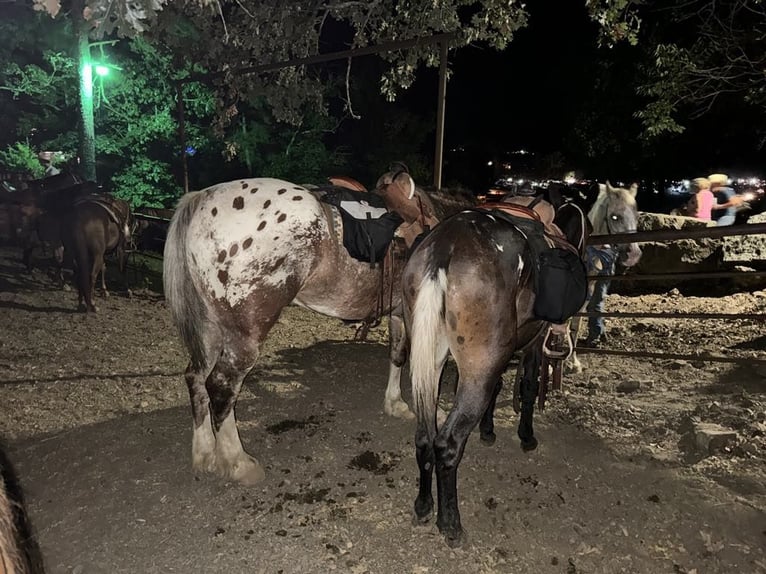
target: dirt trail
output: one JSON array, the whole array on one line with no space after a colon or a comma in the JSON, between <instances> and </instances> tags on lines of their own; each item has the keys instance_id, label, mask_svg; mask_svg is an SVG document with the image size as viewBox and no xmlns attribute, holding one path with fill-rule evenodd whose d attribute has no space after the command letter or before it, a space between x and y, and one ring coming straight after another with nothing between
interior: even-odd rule
<instances>
[{"instance_id":1,"label":"dirt trail","mask_svg":"<svg viewBox=\"0 0 766 574\"><path fill-rule=\"evenodd\" d=\"M584 374L566 376L566 394L551 397L549 408L535 417L540 449L528 455L520 451L508 394L501 395L497 418L498 442L492 447L481 446L476 432L470 439L459 476L461 511L470 545L457 551L447 548L433 525L413 527L410 514L417 487L412 423L391 419L381 412L387 365L384 328L373 332L369 343L352 343L352 327L296 308L288 308L269 340L262 360L246 382L238 410L244 444L268 469L266 482L249 489L190 472L191 423L186 392L179 375L186 361L161 298L147 290L130 300L117 295L102 303L98 317L73 313L76 296L55 290L44 275L24 276L14 251L0 252L0 428L26 491L29 508L50 573L280 572L425 573L702 573L766 572L766 426L766 377L758 369L700 362L638 360L588 355ZM711 352L764 357L765 327L752 321L702 323L652 320L610 321L610 346L664 350L672 339L678 353L702 345ZM674 294L609 298L609 310L639 310L711 308L765 312L766 293L753 293L713 299L685 299ZM737 439L714 454L701 454L685 442L687 428L696 421L717 423L737 432Z\"/></svg>"}]
</instances>

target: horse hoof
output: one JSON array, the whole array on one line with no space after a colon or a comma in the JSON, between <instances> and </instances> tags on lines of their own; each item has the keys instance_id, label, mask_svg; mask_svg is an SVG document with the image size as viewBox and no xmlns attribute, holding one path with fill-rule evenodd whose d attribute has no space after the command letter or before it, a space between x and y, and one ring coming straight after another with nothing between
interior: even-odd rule
<instances>
[{"instance_id":1,"label":"horse hoof","mask_svg":"<svg viewBox=\"0 0 766 574\"><path fill-rule=\"evenodd\" d=\"M415 418L414 413L409 408L407 404L404 401L400 400L398 401L384 404L384 412L390 416L405 420L411 420Z\"/></svg>"},{"instance_id":2,"label":"horse hoof","mask_svg":"<svg viewBox=\"0 0 766 574\"><path fill-rule=\"evenodd\" d=\"M455 531L442 532L444 536L446 544L451 548L455 549L464 547L468 541L465 531L460 528Z\"/></svg>"},{"instance_id":3,"label":"horse hoof","mask_svg":"<svg viewBox=\"0 0 766 574\"><path fill-rule=\"evenodd\" d=\"M527 439L521 439L521 447L524 452L529 452L536 449L538 445L538 440L534 437Z\"/></svg>"},{"instance_id":4,"label":"horse hoof","mask_svg":"<svg viewBox=\"0 0 766 574\"><path fill-rule=\"evenodd\" d=\"M486 446L493 446L496 441L496 434L493 432L485 434L481 432L480 439L481 443Z\"/></svg>"},{"instance_id":5,"label":"horse hoof","mask_svg":"<svg viewBox=\"0 0 766 574\"><path fill-rule=\"evenodd\" d=\"M106 298L110 297L110 293L106 290L104 290L103 293L103 297Z\"/></svg>"},{"instance_id":6,"label":"horse hoof","mask_svg":"<svg viewBox=\"0 0 766 574\"><path fill-rule=\"evenodd\" d=\"M417 526L426 524L430 522L433 516L433 500L422 502L417 498L414 505L413 525Z\"/></svg>"},{"instance_id":7,"label":"horse hoof","mask_svg":"<svg viewBox=\"0 0 766 574\"><path fill-rule=\"evenodd\" d=\"M253 458L247 455L246 459L237 462L235 466L225 473L227 477L246 487L254 486L264 480L265 476L265 472L260 464Z\"/></svg>"}]
</instances>

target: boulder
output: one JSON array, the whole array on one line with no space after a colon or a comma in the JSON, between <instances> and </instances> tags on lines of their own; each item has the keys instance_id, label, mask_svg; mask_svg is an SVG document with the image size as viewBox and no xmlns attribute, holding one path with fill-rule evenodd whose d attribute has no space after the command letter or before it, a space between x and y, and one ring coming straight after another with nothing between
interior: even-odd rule
<instances>
[{"instance_id":1,"label":"boulder","mask_svg":"<svg viewBox=\"0 0 766 574\"><path fill-rule=\"evenodd\" d=\"M611 292L626 294L640 292L663 292L676 288L686 291L703 288L741 289L752 290L766 287L766 277L747 277L747 272L761 268L766 270L766 234L745 236L736 236L720 238L686 239L671 241L644 242L640 244L643 254L638 264L628 271L629 275L665 274L670 273L697 273L727 271L739 271L743 275L737 279L705 280L703 284L675 279L633 281L629 279L613 282ZM689 217L639 212L638 231L646 231L666 229L688 230L714 226L715 222L708 222ZM750 219L752 223L760 222L758 218L766 219L766 214L760 214Z\"/></svg>"},{"instance_id":2,"label":"boulder","mask_svg":"<svg viewBox=\"0 0 766 574\"><path fill-rule=\"evenodd\" d=\"M766 234L759 234L746 236L726 237L721 239L723 250L723 260L727 262L732 262L750 265L755 262L762 262L766 261ZM748 224L762 223L766 223L766 212L749 217Z\"/></svg>"}]
</instances>

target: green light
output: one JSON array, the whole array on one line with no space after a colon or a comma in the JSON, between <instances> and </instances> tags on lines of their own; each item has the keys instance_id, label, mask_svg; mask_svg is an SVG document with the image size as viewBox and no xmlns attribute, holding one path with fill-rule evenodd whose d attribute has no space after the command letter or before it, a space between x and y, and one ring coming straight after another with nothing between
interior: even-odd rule
<instances>
[{"instance_id":1,"label":"green light","mask_svg":"<svg viewBox=\"0 0 766 574\"><path fill-rule=\"evenodd\" d=\"M109 69L107 66L101 65L96 65L95 68L95 73L99 76L103 77L108 75L109 73Z\"/></svg>"}]
</instances>

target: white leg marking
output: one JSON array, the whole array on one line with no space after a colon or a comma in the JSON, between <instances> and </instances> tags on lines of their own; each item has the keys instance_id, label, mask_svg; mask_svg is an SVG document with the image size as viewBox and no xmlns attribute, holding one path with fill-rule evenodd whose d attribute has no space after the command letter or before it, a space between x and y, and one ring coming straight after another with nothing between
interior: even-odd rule
<instances>
[{"instance_id":1,"label":"white leg marking","mask_svg":"<svg viewBox=\"0 0 766 574\"><path fill-rule=\"evenodd\" d=\"M234 412L232 411L222 424L216 436L216 461L217 471L223 476L238 482L245 486L252 486L265 478L265 474L261 466L256 459L250 456L243 450L236 423Z\"/></svg>"},{"instance_id":2,"label":"white leg marking","mask_svg":"<svg viewBox=\"0 0 766 574\"><path fill-rule=\"evenodd\" d=\"M215 447L216 441L211 422L210 414L208 414L200 427L194 429L192 443L192 453L193 469L196 471L207 472L211 472L215 470Z\"/></svg>"},{"instance_id":3,"label":"white leg marking","mask_svg":"<svg viewBox=\"0 0 766 574\"><path fill-rule=\"evenodd\" d=\"M408 420L414 418L414 414L409 408L407 404L402 400L400 383L401 379L401 367L397 367L391 362L389 372L389 377L384 402L384 412L391 416Z\"/></svg>"}]
</instances>

